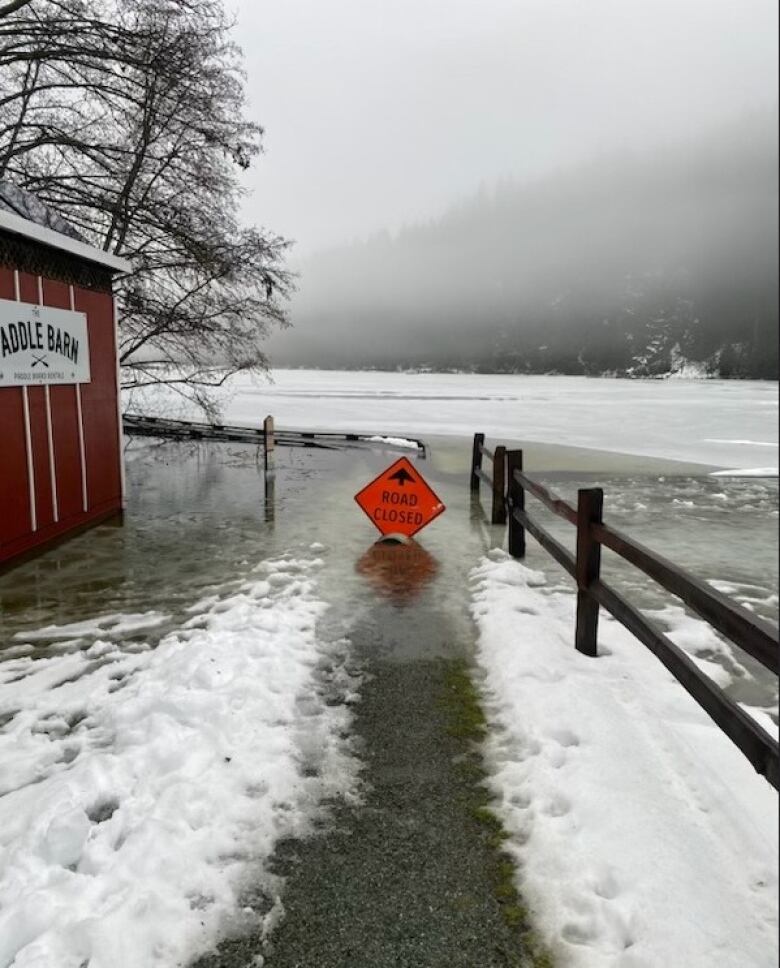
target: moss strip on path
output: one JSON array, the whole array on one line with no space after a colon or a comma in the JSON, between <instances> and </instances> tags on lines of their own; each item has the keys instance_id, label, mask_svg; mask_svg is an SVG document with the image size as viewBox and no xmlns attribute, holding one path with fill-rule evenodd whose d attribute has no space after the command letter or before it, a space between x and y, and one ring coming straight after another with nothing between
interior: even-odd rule
<instances>
[{"instance_id":1,"label":"moss strip on path","mask_svg":"<svg viewBox=\"0 0 780 968\"><path fill-rule=\"evenodd\" d=\"M464 796L469 797L472 815L483 829L490 861L494 895L499 904L502 916L511 931L517 933L527 963L537 968L553 968L553 961L534 931L529 913L515 885L515 864L503 850L503 845L508 836L499 819L490 807L490 798L484 782L482 759L477 745L484 739L487 727L478 692L469 673L467 663L461 659L450 664L445 677L446 688L443 701L448 715L448 726L450 734L471 744L460 765L464 778Z\"/></svg>"}]
</instances>

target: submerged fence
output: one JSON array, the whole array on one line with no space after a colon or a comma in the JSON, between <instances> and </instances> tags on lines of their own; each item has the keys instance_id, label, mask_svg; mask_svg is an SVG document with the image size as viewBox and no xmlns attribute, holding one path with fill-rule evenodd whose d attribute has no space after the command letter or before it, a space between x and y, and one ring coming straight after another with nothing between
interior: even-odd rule
<instances>
[{"instance_id":1,"label":"submerged fence","mask_svg":"<svg viewBox=\"0 0 780 968\"><path fill-rule=\"evenodd\" d=\"M275 428L272 417L266 417L263 427L244 426L171 419L141 415L123 414L123 432L129 436L147 436L174 439L242 442L263 446L266 452L278 446L330 449L357 448L367 449L380 447L384 450L407 452L411 449L396 442L399 438L390 435L288 430ZM403 440L413 444L418 456L424 458L427 453L426 444L421 440L403 437Z\"/></svg>"},{"instance_id":2,"label":"submerged fence","mask_svg":"<svg viewBox=\"0 0 780 968\"><path fill-rule=\"evenodd\" d=\"M507 483L503 497L508 519L508 553L519 559L526 555L526 531L573 577L578 588L574 645L583 654L596 657L599 608L604 607L662 662L677 680L776 790L780 784L780 765L777 741L702 671L685 652L601 578L601 547L609 549L674 595L702 619L777 676L780 669L777 626L757 616L670 561L602 521L604 497L602 488L579 489L576 509L523 472L523 450L494 449L493 479L487 477L476 463L478 454L484 453L484 435L475 434L472 462L471 489L481 479L490 482L495 500L496 480ZM526 493L576 528L576 552L574 556L526 511ZM502 452L505 468L497 472L496 461Z\"/></svg>"}]
</instances>

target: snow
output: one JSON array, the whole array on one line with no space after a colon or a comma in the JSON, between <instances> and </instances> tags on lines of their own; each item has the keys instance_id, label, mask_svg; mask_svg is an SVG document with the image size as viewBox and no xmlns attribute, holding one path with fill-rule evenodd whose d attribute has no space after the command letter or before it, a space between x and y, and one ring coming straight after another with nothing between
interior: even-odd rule
<instances>
[{"instance_id":1,"label":"snow","mask_svg":"<svg viewBox=\"0 0 780 968\"><path fill-rule=\"evenodd\" d=\"M761 467L737 468L712 472L712 476L719 477L774 477L778 476L778 470L777 466L765 466Z\"/></svg>"},{"instance_id":2,"label":"snow","mask_svg":"<svg viewBox=\"0 0 780 968\"><path fill-rule=\"evenodd\" d=\"M778 448L778 442L761 441L734 439L727 439L713 438L708 440L705 442L733 444L757 447L768 447L776 449Z\"/></svg>"},{"instance_id":3,"label":"snow","mask_svg":"<svg viewBox=\"0 0 780 968\"><path fill-rule=\"evenodd\" d=\"M39 658L17 657L0 665L0 713L14 714L0 730L0 923L1 968L150 968L180 965L226 930L268 926L280 912L277 887L264 866L279 838L304 833L328 796L355 790L357 762L343 738L351 720L343 698L355 697L356 679L342 671L347 642L319 642L314 626L326 607L317 595L318 560L283 557L260 564L235 592L206 606L151 650L97 638L86 650ZM29 642L54 635L95 634L106 628L106 616L96 622L31 631ZM255 913L241 891L249 881L266 883L268 914ZM138 616L109 616L111 629L142 628ZM336 702L324 694L319 667L327 661Z\"/></svg>"},{"instance_id":4,"label":"snow","mask_svg":"<svg viewBox=\"0 0 780 968\"><path fill-rule=\"evenodd\" d=\"M154 628L168 621L170 616L160 612L151 610L143 613L115 613L99 616L85 621L60 625L51 625L22 633L16 633L15 639L24 639L29 642L41 641L70 640L85 637L96 637L107 634L114 635Z\"/></svg>"},{"instance_id":5,"label":"snow","mask_svg":"<svg viewBox=\"0 0 780 968\"><path fill-rule=\"evenodd\" d=\"M406 438L377 435L368 436L368 440L372 442L378 442L408 449L418 450L418 444L415 442Z\"/></svg>"},{"instance_id":6,"label":"snow","mask_svg":"<svg viewBox=\"0 0 780 968\"><path fill-rule=\"evenodd\" d=\"M709 378L708 368L706 363L688 360L680 356L675 357L674 350L672 356L672 368L664 378L671 379L702 380Z\"/></svg>"},{"instance_id":7,"label":"snow","mask_svg":"<svg viewBox=\"0 0 780 968\"><path fill-rule=\"evenodd\" d=\"M493 551L472 571L473 612L479 631L477 660L491 733L486 754L498 813L511 836L508 845L517 862L519 886L532 907L537 925L561 965L571 968L655 968L663 964L693 968L769 968L777 963L778 795L647 650L602 611L599 658L583 657L573 647L575 595L499 551ZM704 652L690 624L679 624L678 639ZM664 617L671 627L676 617L671 609Z\"/></svg>"},{"instance_id":8,"label":"snow","mask_svg":"<svg viewBox=\"0 0 780 968\"><path fill-rule=\"evenodd\" d=\"M232 379L224 391L224 420L258 427L266 413L273 413L278 428L339 431L422 438L433 435L470 437L479 430L495 441L536 441L735 468L766 467L766 446L778 440L778 385L764 381L630 380L579 377L299 370L273 370L272 381L245 375ZM171 416L174 397L157 392L134 398L134 405L141 412Z\"/></svg>"}]
</instances>

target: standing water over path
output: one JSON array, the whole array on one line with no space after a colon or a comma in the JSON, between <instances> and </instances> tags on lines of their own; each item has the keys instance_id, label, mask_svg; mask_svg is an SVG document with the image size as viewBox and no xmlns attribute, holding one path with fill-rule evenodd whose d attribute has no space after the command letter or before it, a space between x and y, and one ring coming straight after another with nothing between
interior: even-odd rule
<instances>
[{"instance_id":1,"label":"standing water over path","mask_svg":"<svg viewBox=\"0 0 780 968\"><path fill-rule=\"evenodd\" d=\"M129 466L130 508L124 528L101 527L0 578L3 644L0 654L0 737L18 743L19 711L25 710L25 735L48 738L30 748L24 782L37 784L68 775L102 748L111 749L111 731L93 729L88 697L82 709L57 708L63 682L115 674L128 692L143 685L147 659L166 638L196 621L209 621L231 597L244 594L260 563L278 559L290 565L260 572L265 584L291 589L278 612L264 590L261 605L276 622L303 586L294 575L316 566L317 596L330 607L317 613L317 636L338 648L315 668L315 687L323 702L347 703L355 715L349 732L359 740L353 752L364 765L363 794L367 814L359 811L351 818L370 839L385 825L393 840L406 833L407 860L423 864L415 879L426 871L435 879L408 898L410 912L419 911L425 891L445 899L419 931L399 934L397 944L427 943L452 932L446 917L472 903L469 890L441 892L440 885L459 873L445 845L420 846L429 821L396 826L415 801L425 807L425 784L436 782L444 800L452 752L443 719L419 720L438 701L450 664L472 654L474 634L468 612L468 574L483 552L504 540L504 531L483 525L467 491L468 441L436 441L431 460L418 465L449 508L418 540L424 552L416 588L382 587L381 572L372 563L373 528L354 504L351 496L394 458L387 455L281 450L273 507L264 502L262 470L252 449L227 445L145 444L135 449ZM680 478L673 466L638 463L634 474L614 467L602 475L580 462L577 480L554 473L540 475L564 494L595 479L605 487L607 510L625 530L708 579L726 584L762 614L777 614L777 576L774 540L777 481L730 481L696 476L692 467ZM775 686L716 644L708 646L742 700L773 714L776 704ZM321 901L338 869L320 879L303 877L308 893L296 893L291 877L288 936L290 959L306 933L302 920L317 894ZM617 579L632 583L634 600L646 608L667 609L669 600L621 570ZM327 795L315 744L300 760L302 784L309 777L315 795ZM566 585L568 581L541 551L531 546L527 563ZM288 876L303 848L288 840L276 861ZM322 682L328 666L342 671L345 684L330 695ZM439 776L415 775L413 765L439 754ZM351 920L365 898L356 893L339 913ZM304 847L325 861L333 839ZM379 836L374 872L387 869L381 858L388 844ZM490 876L484 872L479 903L490 905ZM241 849L251 860L251 823ZM326 837L350 836L338 828L346 817L337 813L338 825ZM425 867L426 849L442 862ZM276 955L280 967L287 956L281 940ZM475 905L480 920L496 916ZM410 755L401 767L396 756L405 749ZM682 617L672 612L667 619L682 626ZM359 686L348 685L357 674L364 678ZM92 830L103 827L97 810ZM361 917L379 911L364 905ZM399 743L383 745L389 734Z\"/></svg>"}]
</instances>

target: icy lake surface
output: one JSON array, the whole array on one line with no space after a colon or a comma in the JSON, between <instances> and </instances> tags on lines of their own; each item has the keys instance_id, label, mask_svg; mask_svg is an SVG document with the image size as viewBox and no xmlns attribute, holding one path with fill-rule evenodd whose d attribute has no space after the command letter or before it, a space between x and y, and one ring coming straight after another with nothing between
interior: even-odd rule
<instances>
[{"instance_id":1,"label":"icy lake surface","mask_svg":"<svg viewBox=\"0 0 780 968\"><path fill-rule=\"evenodd\" d=\"M273 413L279 427L380 432L391 434L469 436L479 430L499 440L544 442L778 474L778 391L775 383L761 381L683 380L635 381L585 377L273 370L273 383L241 377L229 384L233 395L227 404L225 418L258 425L267 413Z\"/></svg>"},{"instance_id":2,"label":"icy lake surface","mask_svg":"<svg viewBox=\"0 0 780 968\"><path fill-rule=\"evenodd\" d=\"M349 633L356 617L382 597L417 594L431 598L463 633L435 645L445 655L475 637L469 613L469 576L483 556L499 554L506 532L489 527L467 491L470 435L475 431L528 446L529 467L567 499L581 486L603 486L607 519L765 617L778 617L777 476L765 476L777 463L777 392L771 384L673 381L647 383L569 378L281 371L272 385L241 381L226 399L226 420L257 425L271 412L280 427L349 430L428 439L433 451L419 466L449 510L419 537L424 554L416 589L388 588L371 555L374 531L351 497L395 457L381 451L338 452L280 449L274 499L264 494L261 455L244 445L132 443L128 453L129 508L123 527L101 526L0 578L0 966L81 965L108 968L178 965L206 946L229 921L235 930L274 916L279 896L265 864L279 838L308 830L327 795L353 795L358 762L349 742L350 704L360 692L360 670L351 667ZM604 556L609 577L770 730L777 723L777 682L627 566ZM551 594L571 602L571 583L544 552L530 542L526 567L544 575ZM593 454L553 452L532 440L594 449ZM616 660L633 669L633 643L620 642ZM417 643L397 642L397 661L416 658ZM573 535L564 522L544 520L570 545ZM753 471L752 475L711 476L716 467ZM639 455L618 465L596 451ZM248 879L264 893L245 902ZM157 411L172 416L170 400L156 399ZM644 689L617 677L623 692ZM561 646L569 660L566 615ZM648 456L687 463L648 463ZM664 683L676 703L681 690ZM652 687L643 700L654 710Z\"/></svg>"}]
</instances>

